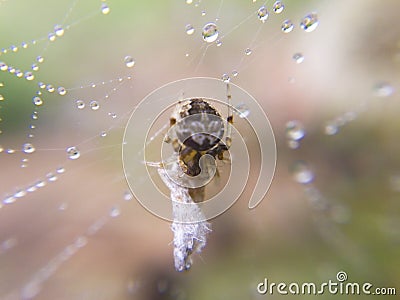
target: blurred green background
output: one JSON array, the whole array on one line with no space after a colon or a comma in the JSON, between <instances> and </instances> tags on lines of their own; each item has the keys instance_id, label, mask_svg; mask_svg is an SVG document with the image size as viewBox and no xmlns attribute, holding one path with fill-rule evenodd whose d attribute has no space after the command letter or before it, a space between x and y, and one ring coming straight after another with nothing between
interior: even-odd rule
<instances>
[{"instance_id":1,"label":"blurred green background","mask_svg":"<svg viewBox=\"0 0 400 300\"><path fill-rule=\"evenodd\" d=\"M378 287L400 287L400 164L398 135L399 131L400 31L398 24L400 5L399 1L283 1L285 8L281 14L273 14L271 1L184 1L90 1L9 0L0 2L0 61L26 72L35 62L39 67L32 82L5 71L0 72L0 93L4 98L0 103L0 198L5 199L44 180L47 186L0 206L0 299L273 299L286 296L257 294L256 286L266 278L274 282L314 282L318 284L335 279L338 271L346 271L349 282L369 282ZM173 268L170 224L150 214L134 199L130 200L122 169L121 146L124 127L132 110L151 91L171 81L194 76L220 77L235 70L240 74L231 81L253 95L264 109L275 132L278 155L276 174L266 198L255 210L246 209L251 186L232 208L212 221L213 231L203 252L197 256L190 272L177 273ZM298 119L306 133L297 150L288 147L286 122ZM216 19L222 45L205 44L201 37L201 26ZM306 33L299 26L300 19L310 12L317 12L320 23L314 32ZM38 88L39 81L68 89L65 97ZM47 37L57 23L65 28L65 34L50 43ZM296 181L300 167L314 176L314 181L302 184ZM68 160L64 149L76 145L82 153L78 160ZM271 13L263 25L255 13L264 3ZM280 26L285 19L292 20L296 28L289 34L281 33ZM20 150L25 142L35 144L36 152L26 155ZM296 298L334 299L342 296L326 294L315 296L300 295ZM42 93L43 105L35 108L31 101L39 89ZM72 252L55 268L52 262L68 249ZM304 56L304 63L296 64L291 57L300 51ZM135 67L127 68L123 60L128 55L135 59ZM91 100L100 102L100 110L94 111L88 107ZM193 35L187 35L184 28L189 23L196 29ZM336 134L326 135L326 125L339 129ZM111 11L104 16L101 12L101 5L108 5ZM76 99L86 103L84 110L77 108ZM252 49L252 55L244 55L246 47ZM37 63L36 56L43 56L45 62ZM58 167L65 167L65 173L57 174ZM31 117L35 109L39 117L36 121ZM56 174L59 180L52 182L50 174ZM26 50L20 46L24 41L29 45ZM13 44L19 48L15 53L11 49ZM93 224L100 228L95 234ZM371 295L371 299L384 297Z\"/></svg>"}]
</instances>

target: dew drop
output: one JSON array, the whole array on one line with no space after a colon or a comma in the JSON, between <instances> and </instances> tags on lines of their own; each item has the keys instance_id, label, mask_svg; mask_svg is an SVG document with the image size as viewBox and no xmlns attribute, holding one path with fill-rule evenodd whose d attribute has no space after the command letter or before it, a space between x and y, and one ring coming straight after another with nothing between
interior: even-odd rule
<instances>
[{"instance_id":1,"label":"dew drop","mask_svg":"<svg viewBox=\"0 0 400 300\"><path fill-rule=\"evenodd\" d=\"M193 0L186 0L186 4L192 4Z\"/></svg>"},{"instance_id":2,"label":"dew drop","mask_svg":"<svg viewBox=\"0 0 400 300\"><path fill-rule=\"evenodd\" d=\"M90 108L95 111L99 109L100 107L99 103L95 100L92 100L89 104Z\"/></svg>"},{"instance_id":3,"label":"dew drop","mask_svg":"<svg viewBox=\"0 0 400 300\"><path fill-rule=\"evenodd\" d=\"M36 58L37 62L42 63L44 62L44 58L41 56L37 56Z\"/></svg>"},{"instance_id":4,"label":"dew drop","mask_svg":"<svg viewBox=\"0 0 400 300\"><path fill-rule=\"evenodd\" d=\"M135 60L130 56L125 56L124 61L126 66L129 68L133 67L135 64Z\"/></svg>"},{"instance_id":5,"label":"dew drop","mask_svg":"<svg viewBox=\"0 0 400 300\"><path fill-rule=\"evenodd\" d=\"M120 211L119 207L115 206L110 210L109 216L114 218L119 216L121 212Z\"/></svg>"},{"instance_id":6,"label":"dew drop","mask_svg":"<svg viewBox=\"0 0 400 300\"><path fill-rule=\"evenodd\" d=\"M336 123L332 122L327 124L326 125L324 129L324 133L327 135L333 135L337 134L339 130L339 126Z\"/></svg>"},{"instance_id":7,"label":"dew drop","mask_svg":"<svg viewBox=\"0 0 400 300\"><path fill-rule=\"evenodd\" d=\"M4 101L4 99L5 99L3 95L0 94L0 101Z\"/></svg>"},{"instance_id":8,"label":"dew drop","mask_svg":"<svg viewBox=\"0 0 400 300\"><path fill-rule=\"evenodd\" d=\"M43 101L40 97L36 96L32 99L34 105L39 106L41 106L43 103Z\"/></svg>"},{"instance_id":9,"label":"dew drop","mask_svg":"<svg viewBox=\"0 0 400 300\"><path fill-rule=\"evenodd\" d=\"M46 177L49 182L53 182L57 181L58 178L57 175L56 175L53 173L48 173L46 176Z\"/></svg>"},{"instance_id":10,"label":"dew drop","mask_svg":"<svg viewBox=\"0 0 400 300\"><path fill-rule=\"evenodd\" d=\"M314 174L309 168L307 164L303 161L298 161L294 163L292 167L292 171L293 177L295 181L301 184L308 184L312 182L314 178Z\"/></svg>"},{"instance_id":11,"label":"dew drop","mask_svg":"<svg viewBox=\"0 0 400 300\"><path fill-rule=\"evenodd\" d=\"M84 109L85 107L85 103L81 100L76 100L75 103L77 108L80 109Z\"/></svg>"},{"instance_id":12,"label":"dew drop","mask_svg":"<svg viewBox=\"0 0 400 300\"><path fill-rule=\"evenodd\" d=\"M67 154L69 159L74 160L78 159L80 156L80 151L76 148L78 147L70 147L66 149Z\"/></svg>"},{"instance_id":13,"label":"dew drop","mask_svg":"<svg viewBox=\"0 0 400 300\"><path fill-rule=\"evenodd\" d=\"M31 117L33 120L37 120L38 119L38 115L37 112L33 112L35 113L32 113Z\"/></svg>"},{"instance_id":14,"label":"dew drop","mask_svg":"<svg viewBox=\"0 0 400 300\"><path fill-rule=\"evenodd\" d=\"M393 86L386 82L382 82L377 84L376 84L374 88L375 94L378 97L387 97L391 96L394 92L394 90Z\"/></svg>"},{"instance_id":15,"label":"dew drop","mask_svg":"<svg viewBox=\"0 0 400 300\"><path fill-rule=\"evenodd\" d=\"M225 73L224 73L221 78L225 83L229 83L231 79L229 75Z\"/></svg>"},{"instance_id":16,"label":"dew drop","mask_svg":"<svg viewBox=\"0 0 400 300\"><path fill-rule=\"evenodd\" d=\"M51 93L55 91L55 88L50 84L49 83L46 87L46 90Z\"/></svg>"},{"instance_id":17,"label":"dew drop","mask_svg":"<svg viewBox=\"0 0 400 300\"><path fill-rule=\"evenodd\" d=\"M36 185L32 185L30 186L25 190L30 193L31 193L36 191L37 189Z\"/></svg>"},{"instance_id":18,"label":"dew drop","mask_svg":"<svg viewBox=\"0 0 400 300\"><path fill-rule=\"evenodd\" d=\"M25 190L18 190L14 195L15 198L20 198L24 197L27 193Z\"/></svg>"},{"instance_id":19,"label":"dew drop","mask_svg":"<svg viewBox=\"0 0 400 300\"><path fill-rule=\"evenodd\" d=\"M298 121L294 120L286 123L286 135L288 139L298 141L305 137L305 133L304 126Z\"/></svg>"},{"instance_id":20,"label":"dew drop","mask_svg":"<svg viewBox=\"0 0 400 300\"><path fill-rule=\"evenodd\" d=\"M288 19L286 20L282 23L281 29L284 33L288 33L292 31L294 27L294 26L291 20Z\"/></svg>"},{"instance_id":21,"label":"dew drop","mask_svg":"<svg viewBox=\"0 0 400 300\"><path fill-rule=\"evenodd\" d=\"M218 37L218 32L216 24L212 23L208 23L204 25L202 32L202 36L205 42L210 43L216 41Z\"/></svg>"},{"instance_id":22,"label":"dew drop","mask_svg":"<svg viewBox=\"0 0 400 300\"><path fill-rule=\"evenodd\" d=\"M232 76L235 77L237 77L239 73L238 72L237 70L233 70L232 72Z\"/></svg>"},{"instance_id":23,"label":"dew drop","mask_svg":"<svg viewBox=\"0 0 400 300\"><path fill-rule=\"evenodd\" d=\"M33 71L38 71L39 70L39 66L36 64L32 64L31 68L32 68Z\"/></svg>"},{"instance_id":24,"label":"dew drop","mask_svg":"<svg viewBox=\"0 0 400 300\"><path fill-rule=\"evenodd\" d=\"M11 51L13 52L17 52L18 51L18 47L14 45L13 44L10 48Z\"/></svg>"},{"instance_id":25,"label":"dew drop","mask_svg":"<svg viewBox=\"0 0 400 300\"><path fill-rule=\"evenodd\" d=\"M60 167L56 169L56 172L59 174L63 174L65 172L65 168L64 167Z\"/></svg>"},{"instance_id":26,"label":"dew drop","mask_svg":"<svg viewBox=\"0 0 400 300\"><path fill-rule=\"evenodd\" d=\"M28 44L26 42L22 42L21 44L22 48L26 49L27 47L28 49Z\"/></svg>"},{"instance_id":27,"label":"dew drop","mask_svg":"<svg viewBox=\"0 0 400 300\"><path fill-rule=\"evenodd\" d=\"M52 32L48 34L48 38L50 42L55 41L56 37L56 34Z\"/></svg>"},{"instance_id":28,"label":"dew drop","mask_svg":"<svg viewBox=\"0 0 400 300\"><path fill-rule=\"evenodd\" d=\"M13 66L9 66L8 68L8 72L12 74L13 74L17 71L16 70Z\"/></svg>"},{"instance_id":29,"label":"dew drop","mask_svg":"<svg viewBox=\"0 0 400 300\"><path fill-rule=\"evenodd\" d=\"M27 154L29 154L34 153L36 149L35 148L31 143L25 143L22 148L22 151Z\"/></svg>"},{"instance_id":30,"label":"dew drop","mask_svg":"<svg viewBox=\"0 0 400 300\"><path fill-rule=\"evenodd\" d=\"M250 54L251 56L252 50L250 48L246 48L245 51L245 55L249 56Z\"/></svg>"},{"instance_id":31,"label":"dew drop","mask_svg":"<svg viewBox=\"0 0 400 300\"><path fill-rule=\"evenodd\" d=\"M267 8L264 6L263 6L258 9L257 14L258 17L263 23L268 19L269 15Z\"/></svg>"},{"instance_id":32,"label":"dew drop","mask_svg":"<svg viewBox=\"0 0 400 300\"><path fill-rule=\"evenodd\" d=\"M15 69L15 75L19 78L20 78L25 75L23 73L21 70L17 69L16 71ZM30 78L29 76L28 78Z\"/></svg>"},{"instance_id":33,"label":"dew drop","mask_svg":"<svg viewBox=\"0 0 400 300\"><path fill-rule=\"evenodd\" d=\"M292 58L293 58L294 61L298 64L302 63L304 60L304 56L300 53L295 53Z\"/></svg>"},{"instance_id":34,"label":"dew drop","mask_svg":"<svg viewBox=\"0 0 400 300\"><path fill-rule=\"evenodd\" d=\"M38 82L38 84L39 88L43 89L47 86L42 82Z\"/></svg>"},{"instance_id":35,"label":"dew drop","mask_svg":"<svg viewBox=\"0 0 400 300\"><path fill-rule=\"evenodd\" d=\"M61 25L56 25L54 28L54 33L57 34L55 35L60 37L64 35L64 30Z\"/></svg>"},{"instance_id":36,"label":"dew drop","mask_svg":"<svg viewBox=\"0 0 400 300\"><path fill-rule=\"evenodd\" d=\"M313 13L308 14L302 19L300 23L300 27L307 32L311 32L315 30L317 27L319 23L317 14L313 12Z\"/></svg>"},{"instance_id":37,"label":"dew drop","mask_svg":"<svg viewBox=\"0 0 400 300\"><path fill-rule=\"evenodd\" d=\"M106 15L109 14L110 10L109 6L105 3L102 3L101 8L101 10L102 14Z\"/></svg>"},{"instance_id":38,"label":"dew drop","mask_svg":"<svg viewBox=\"0 0 400 300\"><path fill-rule=\"evenodd\" d=\"M106 131L102 131L100 134L101 137L106 137L107 136L107 132Z\"/></svg>"},{"instance_id":39,"label":"dew drop","mask_svg":"<svg viewBox=\"0 0 400 300\"><path fill-rule=\"evenodd\" d=\"M298 141L294 140L288 140L288 142L287 143L289 148L292 149L298 149L300 145L300 143Z\"/></svg>"},{"instance_id":40,"label":"dew drop","mask_svg":"<svg viewBox=\"0 0 400 300\"><path fill-rule=\"evenodd\" d=\"M237 109L237 110L239 114L239 117L243 119L248 117L250 114L250 110L246 104L242 103L234 107Z\"/></svg>"},{"instance_id":41,"label":"dew drop","mask_svg":"<svg viewBox=\"0 0 400 300\"><path fill-rule=\"evenodd\" d=\"M28 71L24 73L26 74L24 75L26 80L30 81L34 79L34 76L32 72Z\"/></svg>"},{"instance_id":42,"label":"dew drop","mask_svg":"<svg viewBox=\"0 0 400 300\"><path fill-rule=\"evenodd\" d=\"M217 41L216 39L216 46L219 47L222 45L222 41L218 39Z\"/></svg>"},{"instance_id":43,"label":"dew drop","mask_svg":"<svg viewBox=\"0 0 400 300\"><path fill-rule=\"evenodd\" d=\"M57 88L57 90L58 94L62 96L66 95L67 91L64 87L61 86Z\"/></svg>"},{"instance_id":44,"label":"dew drop","mask_svg":"<svg viewBox=\"0 0 400 300\"><path fill-rule=\"evenodd\" d=\"M11 204L15 202L16 200L17 199L13 196L9 196L3 199L3 204Z\"/></svg>"},{"instance_id":45,"label":"dew drop","mask_svg":"<svg viewBox=\"0 0 400 300\"><path fill-rule=\"evenodd\" d=\"M10 148L6 150L6 153L9 154L14 154L15 152L15 150Z\"/></svg>"},{"instance_id":46,"label":"dew drop","mask_svg":"<svg viewBox=\"0 0 400 300\"><path fill-rule=\"evenodd\" d=\"M133 199L133 196L131 192L127 191L126 191L123 196L123 198L125 201L129 201Z\"/></svg>"},{"instance_id":47,"label":"dew drop","mask_svg":"<svg viewBox=\"0 0 400 300\"><path fill-rule=\"evenodd\" d=\"M280 1L276 1L273 5L273 9L274 13L279 14L284 10L284 4Z\"/></svg>"},{"instance_id":48,"label":"dew drop","mask_svg":"<svg viewBox=\"0 0 400 300\"><path fill-rule=\"evenodd\" d=\"M203 10L201 13L201 16L205 16L206 14L205 10L204 12Z\"/></svg>"},{"instance_id":49,"label":"dew drop","mask_svg":"<svg viewBox=\"0 0 400 300\"><path fill-rule=\"evenodd\" d=\"M45 181L41 180L37 182L35 186L37 187L35 188L41 188L47 185L47 183Z\"/></svg>"},{"instance_id":50,"label":"dew drop","mask_svg":"<svg viewBox=\"0 0 400 300\"><path fill-rule=\"evenodd\" d=\"M195 31L194 27L190 24L187 24L185 27L186 32L188 35L192 35Z\"/></svg>"},{"instance_id":51,"label":"dew drop","mask_svg":"<svg viewBox=\"0 0 400 300\"><path fill-rule=\"evenodd\" d=\"M8 68L7 64L3 63L5 62L0 62L0 70L2 71L6 71Z\"/></svg>"}]
</instances>

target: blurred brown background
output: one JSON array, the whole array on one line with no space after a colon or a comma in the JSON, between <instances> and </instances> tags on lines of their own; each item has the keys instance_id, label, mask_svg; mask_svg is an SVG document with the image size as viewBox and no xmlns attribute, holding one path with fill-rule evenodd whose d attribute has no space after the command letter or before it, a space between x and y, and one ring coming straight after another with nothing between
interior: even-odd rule
<instances>
[{"instance_id":1,"label":"blurred brown background","mask_svg":"<svg viewBox=\"0 0 400 300\"><path fill-rule=\"evenodd\" d=\"M0 197L4 200L44 179L46 186L19 198L12 204L3 203L0 209L0 299L245 299L261 299L265 297L257 294L255 286L266 277L273 282L326 282L342 270L348 274L350 282L371 282L375 286L396 287L399 294L400 192L400 164L398 139L400 36L398 22L400 7L399 1L284 1L285 9L281 14L274 14L271 9L273 2L266 3L271 15L263 25L255 13L263 3L248 1L194 1L190 4L180 1L108 1L109 14L101 15L101 1L0 1L1 48L9 50L0 57L7 64L27 72L39 54L45 58L32 82L5 71L0 73L0 93L3 97L0 110ZM133 108L151 91L171 81L194 76L219 77L234 70L240 74L231 81L251 93L265 110L275 132L278 155L276 174L266 198L255 210L247 210L248 189L231 209L212 221L213 231L205 248L188 273L177 273L173 268L170 224L150 214L135 200L127 196L128 188L122 171L121 146L124 127ZM44 105L36 108L39 118L32 121L32 98L38 89L39 81L67 88L67 96L43 92ZM298 119L307 131L297 150L288 148L285 123ZM217 19L222 45L205 44L200 35L202 26ZM314 176L313 183L299 184L294 178L298 161L304 161ZM306 33L298 26L302 17L313 11L317 12L320 23L314 32ZM53 42L47 42L47 35L57 23L70 28ZM80 159L68 161L65 150L76 145L82 153ZM281 33L280 26L284 19L291 19L296 27L290 34ZM31 154L21 153L21 146L30 140L37 150ZM136 60L134 68L126 68L123 58L129 54ZM328 136L325 132L327 124L339 126L337 134ZM291 57L299 51L304 55L304 63L296 64ZM100 110L94 111L88 107L91 100L100 102ZM185 33L186 23L196 27L193 36ZM82 110L75 105L79 98L87 104ZM319 299L333 299L341 296L326 294ZM243 55L246 48L252 48L252 55ZM65 167L65 173L57 175L58 167ZM22 41L29 44L28 49L20 49ZM56 174L57 180L52 183L50 173ZM10 48L13 44L20 48L14 53ZM279 298L276 293L267 298Z\"/></svg>"}]
</instances>

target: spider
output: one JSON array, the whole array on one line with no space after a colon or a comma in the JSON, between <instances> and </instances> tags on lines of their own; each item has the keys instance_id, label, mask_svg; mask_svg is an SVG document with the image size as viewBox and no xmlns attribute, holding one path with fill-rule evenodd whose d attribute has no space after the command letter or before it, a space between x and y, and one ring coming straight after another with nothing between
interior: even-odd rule
<instances>
[{"instance_id":1,"label":"spider","mask_svg":"<svg viewBox=\"0 0 400 300\"><path fill-rule=\"evenodd\" d=\"M192 98L178 103L170 119L170 127L174 126L173 137L167 136L165 140L167 143L171 143L174 150L178 155L178 162L182 171L189 176L194 177L201 173L200 162L201 157L205 155L210 155L215 159L223 160L225 151L229 150L232 142L230 125L233 124L233 115L230 108L231 97L229 84L227 84L227 92L228 112L226 129L220 113L210 104L209 99L203 98ZM226 131L225 144L223 141L223 137ZM197 189L192 189L192 193ZM196 197L194 199L197 203Z\"/></svg>"}]
</instances>

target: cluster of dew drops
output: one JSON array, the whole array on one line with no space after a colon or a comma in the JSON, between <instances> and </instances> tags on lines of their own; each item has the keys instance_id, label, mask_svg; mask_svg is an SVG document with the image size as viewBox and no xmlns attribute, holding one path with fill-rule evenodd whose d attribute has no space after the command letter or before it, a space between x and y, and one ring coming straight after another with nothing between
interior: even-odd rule
<instances>
[{"instance_id":1,"label":"cluster of dew drops","mask_svg":"<svg viewBox=\"0 0 400 300\"><path fill-rule=\"evenodd\" d=\"M33 110L31 116L31 122L27 136L29 140L23 143L20 152L26 155L21 161L21 168L27 168L29 160L28 156L38 151L31 139L34 138L35 121L39 119L39 114L41 107L45 105L45 93L63 96L67 95L68 89L62 86L56 86L50 83L45 83L41 81L37 81L38 90L32 98ZM48 173L41 179L23 188L17 189L14 193L6 195L0 203L0 208L4 205L10 204L15 202L26 195L44 187L53 182L57 181L60 175L64 173L66 169L62 166ZM11 45L10 47L1 49L0 53L0 57L9 54L16 53L28 48L33 47L44 41L54 42L58 39L63 37L70 26L55 25L52 32L48 33L46 37L28 42L22 42L20 46ZM40 70L41 64L45 63L45 56L39 55L35 58L35 62L31 64L31 70L23 71L13 66L8 64L4 61L0 61L0 72L6 72L13 75L17 78L26 80L32 82L36 82L38 71ZM77 146L68 146L65 151L69 160L76 160L81 157L81 152ZM135 64L135 60L129 55L124 58L124 63L127 68L132 68ZM100 107L99 101L95 100L90 100L88 105L92 111L97 111ZM101 7L101 14L106 15L110 13L110 8L104 0L102 0ZM13 154L19 151L12 148L4 148L0 144L0 153ZM100 83L104 85L107 83L120 83L125 79L131 79L131 75L124 78L119 78ZM76 108L81 110L86 107L86 103L79 99L75 101ZM119 211L118 207L113 207L110 212L110 217L115 217L119 215ZM125 200L131 200L130 193L126 192ZM4 96L0 94L0 103L7 100ZM116 113L108 113L112 118L116 118ZM93 83L87 86L96 87L98 84ZM103 130L100 135L103 137L107 134ZM59 209L63 210L66 205L62 204ZM1 81L0 85L2 88L5 84Z\"/></svg>"}]
</instances>

